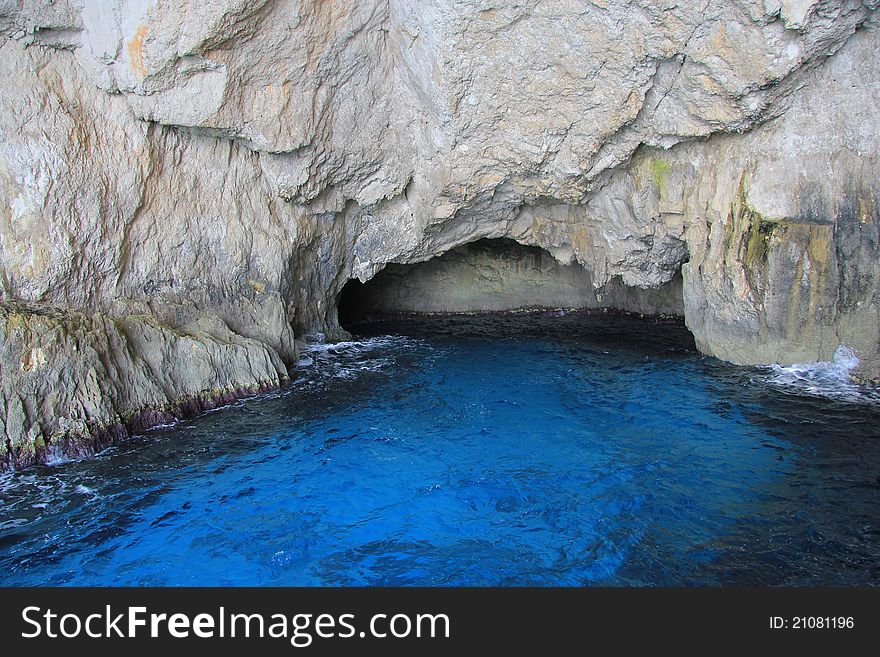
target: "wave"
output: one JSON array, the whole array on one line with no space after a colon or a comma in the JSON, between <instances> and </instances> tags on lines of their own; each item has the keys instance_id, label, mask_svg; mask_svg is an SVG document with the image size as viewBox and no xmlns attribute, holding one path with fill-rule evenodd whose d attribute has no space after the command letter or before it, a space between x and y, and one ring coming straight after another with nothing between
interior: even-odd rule
<instances>
[{"instance_id":1,"label":"wave","mask_svg":"<svg viewBox=\"0 0 880 657\"><path fill-rule=\"evenodd\" d=\"M856 384L849 375L859 364L859 360L851 348L841 344L836 350L832 361L823 361L793 364L789 366L771 365L765 367L768 372L767 383L783 391L832 399L832 400L859 403L880 404L880 389Z\"/></svg>"},{"instance_id":2,"label":"wave","mask_svg":"<svg viewBox=\"0 0 880 657\"><path fill-rule=\"evenodd\" d=\"M404 336L390 335L382 335L367 338L330 343L319 340L308 344L305 350L311 353L331 353L335 354L352 353L360 353L390 347L403 347L419 345L425 345L424 341Z\"/></svg>"},{"instance_id":3,"label":"wave","mask_svg":"<svg viewBox=\"0 0 880 657\"><path fill-rule=\"evenodd\" d=\"M316 342L308 344L297 365L300 371L309 371L321 378L352 379L365 372L378 372L394 365L396 356L405 351L416 349L428 350L424 341L403 336L387 335L332 343Z\"/></svg>"}]
</instances>

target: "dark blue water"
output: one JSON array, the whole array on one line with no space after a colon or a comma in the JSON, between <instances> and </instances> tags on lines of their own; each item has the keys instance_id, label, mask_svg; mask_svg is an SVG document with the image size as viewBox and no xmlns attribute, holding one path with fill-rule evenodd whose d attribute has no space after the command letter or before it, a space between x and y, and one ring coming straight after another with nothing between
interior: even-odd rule
<instances>
[{"instance_id":1,"label":"dark blue water","mask_svg":"<svg viewBox=\"0 0 880 657\"><path fill-rule=\"evenodd\" d=\"M697 354L688 333L681 326L613 316L545 315L447 319L366 326L366 336L352 343L314 347L291 386L137 438L94 459L6 475L0 484L0 585L560 585L879 584L880 573L880 399L844 382L846 364L784 369L737 368Z\"/></svg>"}]
</instances>

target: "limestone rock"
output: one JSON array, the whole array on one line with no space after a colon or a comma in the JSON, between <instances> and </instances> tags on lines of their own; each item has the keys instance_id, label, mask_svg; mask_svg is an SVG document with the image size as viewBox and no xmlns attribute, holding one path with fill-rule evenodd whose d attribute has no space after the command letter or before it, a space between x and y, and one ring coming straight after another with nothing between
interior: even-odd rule
<instances>
[{"instance_id":1,"label":"limestone rock","mask_svg":"<svg viewBox=\"0 0 880 657\"><path fill-rule=\"evenodd\" d=\"M481 240L451 250L429 261L412 265L390 264L364 286L354 280L344 289L339 302L340 322L346 313L350 322L404 315L568 309L581 310L612 309L643 314L683 315L682 288L680 276L658 288L630 288L617 279L612 280L597 293L592 283L590 273L578 263L562 264L546 251L536 247L524 247L511 240Z\"/></svg>"},{"instance_id":2,"label":"limestone rock","mask_svg":"<svg viewBox=\"0 0 880 657\"><path fill-rule=\"evenodd\" d=\"M631 288L656 290L681 280L685 318L703 352L742 364L828 359L841 341L872 363L878 352L880 77L877 0L543 0L454 2L450 0L219 0L212 2L156 0L0 0L0 304L7 320L0 361L6 457L17 464L95 448L87 439L143 410L170 407L192 397L279 383L296 360L296 342L315 332L341 337L336 315L337 296L351 277L366 281L389 263L417 264L482 238L504 238L545 249L562 264L584 267L596 297ZM155 336L160 352L148 350L140 335ZM28 326L28 347L10 326ZM88 358L64 345L91 344ZM83 423L66 433L61 418Z\"/></svg>"},{"instance_id":3,"label":"limestone rock","mask_svg":"<svg viewBox=\"0 0 880 657\"><path fill-rule=\"evenodd\" d=\"M262 343L235 334L220 318L204 316L179 329L162 324L150 316L129 316L117 319L102 315L5 305L0 307L0 359L3 369L0 381L0 422L6 438L0 445L0 456L7 464L18 467L96 451L131 430L138 430L213 406L241 395L275 387L288 378L286 368L276 352Z\"/></svg>"}]
</instances>

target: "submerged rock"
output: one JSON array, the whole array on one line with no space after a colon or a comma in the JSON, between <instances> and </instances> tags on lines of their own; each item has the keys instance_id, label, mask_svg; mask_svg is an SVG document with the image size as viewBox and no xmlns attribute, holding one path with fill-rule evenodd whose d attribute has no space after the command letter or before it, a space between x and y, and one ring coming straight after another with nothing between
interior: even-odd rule
<instances>
[{"instance_id":1,"label":"submerged rock","mask_svg":"<svg viewBox=\"0 0 880 657\"><path fill-rule=\"evenodd\" d=\"M0 110L0 380L1 455L11 465L94 449L95 437L166 409L280 383L297 359L296 342L313 333L340 337L336 303L347 280L370 280L389 263L412 266L484 238L504 238L543 249L561 264L584 269L584 300L623 290L620 305L645 301L639 291L681 284L681 309L701 351L741 364L830 360L841 342L853 347L868 373L880 350L880 189L880 43L875 2L645 1L490 3L286 0L197 2L25 2L0 4Z\"/></svg>"}]
</instances>

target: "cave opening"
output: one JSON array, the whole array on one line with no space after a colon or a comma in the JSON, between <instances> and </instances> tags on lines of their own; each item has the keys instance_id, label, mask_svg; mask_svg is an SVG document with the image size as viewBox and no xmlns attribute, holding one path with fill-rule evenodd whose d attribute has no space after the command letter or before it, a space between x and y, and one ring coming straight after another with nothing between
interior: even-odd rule
<instances>
[{"instance_id":1,"label":"cave opening","mask_svg":"<svg viewBox=\"0 0 880 657\"><path fill-rule=\"evenodd\" d=\"M341 327L350 332L361 323L397 317L526 310L575 309L612 309L648 315L683 315L682 285L680 272L667 284L655 289L629 287L615 278L598 291L594 290L590 272L578 263L564 264L540 247L523 245L509 239L481 239L455 248L427 261L413 264L390 263L368 282L350 279L337 297L338 320Z\"/></svg>"},{"instance_id":2,"label":"cave opening","mask_svg":"<svg viewBox=\"0 0 880 657\"><path fill-rule=\"evenodd\" d=\"M348 281L339 294L337 308L339 325L346 330L350 330L357 325L369 319L371 315L366 300L365 287L376 278L370 280L366 284L355 278Z\"/></svg>"}]
</instances>

